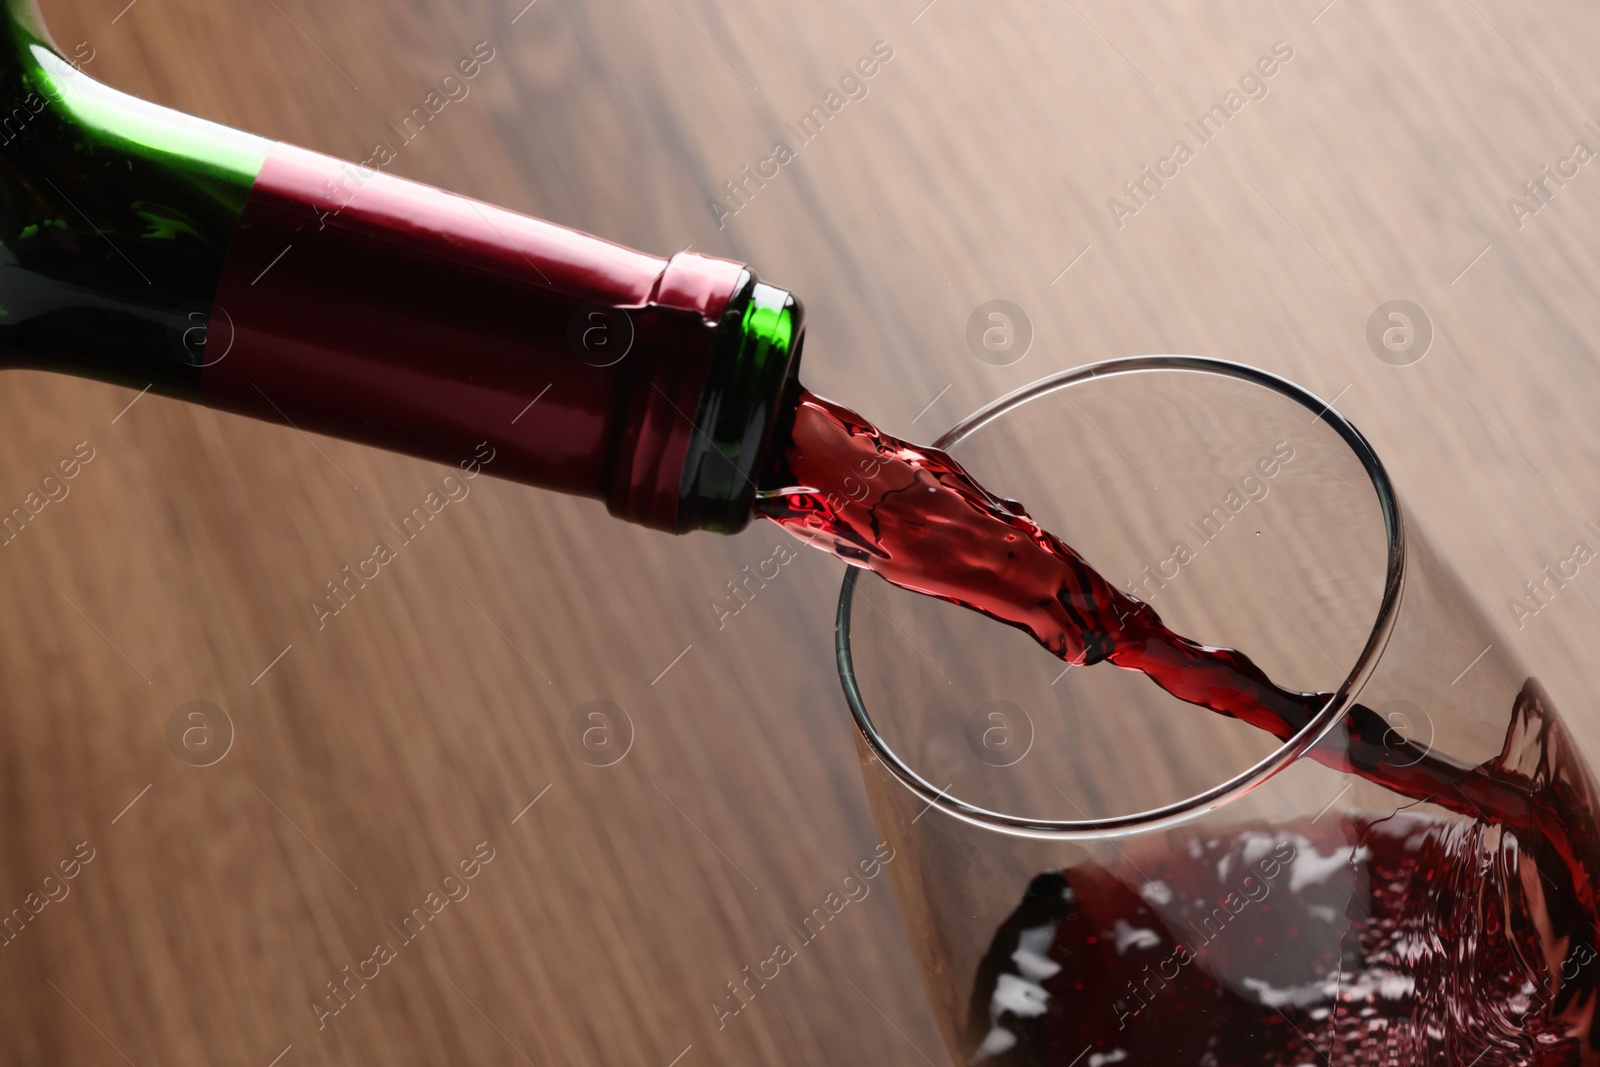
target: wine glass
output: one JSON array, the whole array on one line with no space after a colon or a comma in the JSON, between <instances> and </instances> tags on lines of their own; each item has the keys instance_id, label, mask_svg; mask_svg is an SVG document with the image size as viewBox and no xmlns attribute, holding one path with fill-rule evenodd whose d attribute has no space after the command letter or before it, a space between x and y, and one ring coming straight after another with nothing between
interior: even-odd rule
<instances>
[{"instance_id":1,"label":"wine glass","mask_svg":"<svg viewBox=\"0 0 1600 1067\"><path fill-rule=\"evenodd\" d=\"M1111 361L1045 378L973 414L938 441L991 491L1016 499L1103 575L1156 610L1171 630L1205 644L1242 650L1280 686L1325 696L1315 717L1287 741L1169 695L1139 672L1057 661L1022 633L851 569L839 598L837 658L877 823L896 851L890 870L918 963L954 1062L996 1065L1456 1065L1595 1063L1591 1032L1600 983L1595 957L1595 879L1600 862L1589 774L1540 688L1403 510L1371 446L1327 402L1267 372L1216 360L1163 355Z\"/></svg>"}]
</instances>

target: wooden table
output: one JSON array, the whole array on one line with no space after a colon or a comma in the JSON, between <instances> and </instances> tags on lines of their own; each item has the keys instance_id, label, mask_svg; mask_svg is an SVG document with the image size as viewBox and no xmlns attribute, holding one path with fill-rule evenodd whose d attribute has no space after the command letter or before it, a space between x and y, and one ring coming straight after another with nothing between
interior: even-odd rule
<instances>
[{"instance_id":1,"label":"wooden table","mask_svg":"<svg viewBox=\"0 0 1600 1067\"><path fill-rule=\"evenodd\" d=\"M1 397L0 503L9 508L82 441L95 458L0 557L3 586L0 911L63 890L0 949L0 1061L19 1064L869 1064L943 1062L886 879L721 1029L713 1003L877 844L830 655L838 564L807 552L719 629L726 584L774 552L776 528L675 539L609 522L601 507L484 479L322 630L309 604L445 474L441 468L103 386L13 372ZM1118 354L1188 351L1259 363L1337 400L1374 441L1415 511L1568 713L1583 746L1599 754L1590 648L1600 631L1600 575L1583 574L1519 629L1506 601L1600 518L1600 302L1594 294L1600 165L1573 159L1575 140L1600 151L1592 6L1311 1L1250 5L1063 3L734 4L702 0L382 0L372 3L51 0L46 16L66 49L87 41L92 76L157 102L357 160L390 143L394 171L662 253L692 246L749 261L808 302L807 381L907 435L927 438L983 402L1046 373ZM1035 335L1025 359L1004 368L978 360L964 338L973 309L998 297L1024 308ZM1423 307L1434 336L1422 361L1393 367L1368 346L1368 318L1392 298ZM608 767L585 764L567 741L576 709L597 698L625 709L632 747ZM407 143L395 128L480 41L494 52L478 77ZM232 747L209 767L175 758L168 726L229 733L220 716L185 719L196 699L225 711ZM725 184L761 167L781 138L793 156L732 200ZM349 979L382 941L400 947L369 982ZM77 846L92 857L70 882L43 881ZM1537 202L1523 187L1545 166L1570 174ZM828 96L879 41L876 73ZM789 127L821 105L829 121L804 143ZM476 878L443 883L463 860Z\"/></svg>"}]
</instances>

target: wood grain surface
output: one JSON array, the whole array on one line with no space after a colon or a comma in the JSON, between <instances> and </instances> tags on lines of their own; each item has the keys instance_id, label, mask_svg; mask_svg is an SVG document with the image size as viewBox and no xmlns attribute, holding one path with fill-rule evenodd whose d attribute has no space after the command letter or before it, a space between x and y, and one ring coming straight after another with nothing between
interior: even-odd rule
<instances>
[{"instance_id":1,"label":"wood grain surface","mask_svg":"<svg viewBox=\"0 0 1600 1067\"><path fill-rule=\"evenodd\" d=\"M877 845L830 650L839 565L806 552L719 629L727 583L775 552L776 528L676 539L612 523L600 507L481 478L322 630L309 604L447 473L443 468L103 386L12 371L0 393L0 505L19 501L81 441L94 451L70 490L1 550L0 913L64 889L0 949L0 1062L19 1064L679 1064L919 1064L945 1061L885 878L721 1028L713 1004ZM1594 294L1600 190L1596 13L1591 5L1298 0L1247 4L1064 2L731 3L718 0L268 0L45 0L46 19L65 49L88 42L92 76L161 103L354 160L393 146L393 171L664 254L686 246L743 259L808 302L807 383L925 440L984 402L1049 372L1116 355L1176 351L1234 358L1285 374L1332 399L1371 437L1418 517L1568 714L1585 749L1600 754L1593 646L1600 629L1600 575L1587 569L1534 614L1506 603L1600 519L1600 304ZM1024 308L1035 336L1024 359L1003 368L978 360L965 339L973 309L998 297ZM1423 307L1433 338L1420 362L1390 366L1368 346L1368 318L1393 298ZM626 711L632 744L614 766L587 765L568 741L574 711L599 698ZM169 746L169 721L194 699L226 711L232 746L213 766L189 766ZM494 58L408 143L394 129L482 41ZM334 1017L313 1008L383 941L402 946ZM780 139L793 157L735 202L724 185L771 157ZM860 83L841 81L878 42L893 55ZM805 143L785 127L822 105L829 121ZM396 927L431 900L439 912L409 941ZM1204 141L1188 128L1220 103L1227 122ZM1240 86L1278 41L1291 56ZM73 880L44 882L84 842ZM463 860L477 877L444 884Z\"/></svg>"}]
</instances>

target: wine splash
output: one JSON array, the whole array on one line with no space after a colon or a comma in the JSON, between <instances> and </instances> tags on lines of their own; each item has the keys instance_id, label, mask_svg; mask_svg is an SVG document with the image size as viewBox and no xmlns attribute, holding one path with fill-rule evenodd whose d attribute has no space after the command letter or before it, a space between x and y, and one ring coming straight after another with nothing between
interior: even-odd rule
<instances>
[{"instance_id":1,"label":"wine splash","mask_svg":"<svg viewBox=\"0 0 1600 1067\"><path fill-rule=\"evenodd\" d=\"M1505 974L1504 988L1474 992L1475 1003L1432 1004L1445 1013L1497 1011L1496 1019L1516 1019L1523 1034L1541 1033L1542 1060L1485 1059L1489 1062L1591 1063L1590 1022L1600 988L1600 967L1574 964L1586 951L1593 958L1600 838L1593 812L1594 789L1586 770L1531 679L1519 697L1500 756L1478 765L1459 762L1399 736L1379 714L1357 703L1307 754L1330 768L1366 778L1412 801L1432 804L1471 820L1463 826L1419 815L1350 823L1333 839L1366 841L1348 863L1372 887L1367 912L1350 924L1351 946L1377 938L1371 956L1352 957L1345 978L1382 983L1364 964L1399 950L1378 931L1436 923L1473 953L1505 953L1505 959L1411 958L1405 967ZM990 494L947 454L890 437L850 410L801 390L787 443L764 482L756 510L807 541L900 587L958 604L1023 631L1072 666L1105 663L1137 672L1181 700L1248 723L1286 742L1329 705L1335 694L1282 689L1241 651L1202 644L1169 630L1151 606L1117 589L1077 553L1034 521L1020 503ZM994 942L1003 959L1035 970L981 975L974 995L972 1048L975 1061L1003 1054L983 1021L997 1015L983 983L1024 995L1015 1019L1045 1027L1033 1036L1003 1030L997 1044L1039 1050L1026 1058L994 1058L996 1064L1066 1064L1084 1048L1065 1035L1076 1025L1100 1034L1116 1016L1090 1019L1083 984L1117 987L1128 960L1064 963L1078 933L1060 934L1076 894L1098 913L1101 926L1126 925L1134 901L1118 901L1110 887L1127 881L1094 868L1039 876L1064 880L1050 938L1039 933L1035 885L1018 911L1030 940L1004 926ZM1230 1015L1326 1012L1329 1047L1353 1048L1353 1018L1340 1021L1339 992L1280 1002L1266 978L1252 1000L1199 1008L1211 1025ZM1202 1042L1187 1063L1301 1063L1291 1026L1278 1058L1263 1059L1259 1041L1233 1058ZM1439 900L1436 880L1464 879L1462 889L1482 889L1506 908L1457 914ZM1172 874L1188 895L1203 899L1215 891L1195 869ZM1562 980L1536 984L1529 961L1553 962ZM1405 1038L1423 1050L1448 1039L1432 1032ZM1354 1058L1338 1062L1440 1062L1436 1056L1398 1060ZM1501 882L1483 882L1489 868L1500 871ZM1434 983L1426 996L1450 996ZM1171 997L1193 997L1179 983ZM1102 1042L1099 1054L1112 1056L1116 1047ZM1078 986L1049 977L1069 973Z\"/></svg>"},{"instance_id":2,"label":"wine splash","mask_svg":"<svg viewBox=\"0 0 1600 1067\"><path fill-rule=\"evenodd\" d=\"M970 1062L991 1067L1064 1067L1088 1052L1099 1063L1230 1066L1311 1064L1485 1067L1592 1064L1591 1026L1600 969L1587 914L1568 914L1577 926L1552 939L1539 923L1559 910L1561 866L1549 855L1522 855L1523 841L1482 820L1452 820L1404 812L1243 827L1189 840L1186 848L1132 847L1114 868L1090 863L1037 875L996 932L975 976L963 1041ZM1546 763L1545 790L1588 789L1585 771L1534 682L1517 697L1509 746L1491 763L1503 769L1531 760Z\"/></svg>"}]
</instances>

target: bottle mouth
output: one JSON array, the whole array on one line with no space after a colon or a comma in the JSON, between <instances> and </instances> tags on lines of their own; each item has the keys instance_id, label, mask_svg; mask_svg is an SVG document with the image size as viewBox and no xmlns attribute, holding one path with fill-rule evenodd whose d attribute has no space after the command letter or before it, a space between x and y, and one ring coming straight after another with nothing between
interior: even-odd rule
<instances>
[{"instance_id":1,"label":"bottle mouth","mask_svg":"<svg viewBox=\"0 0 1600 1067\"><path fill-rule=\"evenodd\" d=\"M1230 802L1296 762L1340 721L1378 662L1391 632L1403 590L1405 554L1403 521L1390 478L1370 444L1330 403L1282 377L1245 365L1201 356L1155 355L1108 360L1053 375L1003 396L965 418L934 442L936 448L949 450L996 419L1041 396L1098 378L1130 374L1179 371L1219 375L1260 386L1297 403L1338 435L1371 480L1386 538L1384 587L1370 632L1350 671L1326 704L1302 730L1253 765L1220 784L1182 800L1140 812L1100 819L1053 820L1013 815L969 803L928 781L896 753L877 729L858 683L851 646L851 621L855 590L863 572L848 567L839 596L835 629L836 663L846 701L865 744L894 777L931 807L982 828L1015 835L1060 840L1100 839L1163 829L1193 819Z\"/></svg>"},{"instance_id":2,"label":"bottle mouth","mask_svg":"<svg viewBox=\"0 0 1600 1067\"><path fill-rule=\"evenodd\" d=\"M758 490L758 482L790 407L804 338L804 309L791 293L759 281L748 270L722 317L705 386L695 420L695 431L688 445L680 485L677 521L679 533L699 529L727 534L736 533L750 522Z\"/></svg>"}]
</instances>

